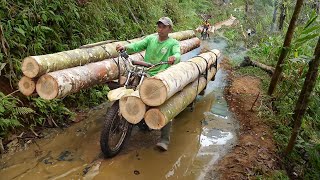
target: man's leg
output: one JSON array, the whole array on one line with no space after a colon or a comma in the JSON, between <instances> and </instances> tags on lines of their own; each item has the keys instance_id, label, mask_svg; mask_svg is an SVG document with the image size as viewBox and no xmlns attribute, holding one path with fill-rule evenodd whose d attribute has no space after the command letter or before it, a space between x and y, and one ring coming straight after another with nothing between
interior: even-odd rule
<instances>
[{"instance_id":1,"label":"man's leg","mask_svg":"<svg viewBox=\"0 0 320 180\"><path fill-rule=\"evenodd\" d=\"M168 121L170 122L164 126L161 130L161 138L159 143L157 143L157 148L158 146L161 150L166 151L168 150L168 146L170 142L170 132L172 124L172 121Z\"/></svg>"}]
</instances>

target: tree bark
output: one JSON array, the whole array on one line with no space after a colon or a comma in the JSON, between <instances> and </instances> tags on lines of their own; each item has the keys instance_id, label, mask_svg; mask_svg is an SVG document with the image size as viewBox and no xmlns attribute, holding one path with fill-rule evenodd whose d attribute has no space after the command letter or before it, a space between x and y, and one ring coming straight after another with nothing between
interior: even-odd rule
<instances>
[{"instance_id":1,"label":"tree bark","mask_svg":"<svg viewBox=\"0 0 320 180\"><path fill-rule=\"evenodd\" d=\"M247 55L245 58L244 56L244 60L240 65L240 67L251 66L258 67L263 70L267 72L268 74L272 75L274 73L275 69L275 68L268 66L264 64L260 63L256 61L251 60Z\"/></svg>"},{"instance_id":2,"label":"tree bark","mask_svg":"<svg viewBox=\"0 0 320 180\"><path fill-rule=\"evenodd\" d=\"M292 131L292 134L287 147L285 151L285 154L289 154L292 150L294 146L296 140L301 127L303 117L307 108L309 101L310 94L311 94L315 86L317 80L318 74L318 70L320 62L320 37L319 37L317 45L315 49L314 56L315 57L309 64L309 69L306 75L305 81L301 91L292 117L294 121L294 127Z\"/></svg>"},{"instance_id":3,"label":"tree bark","mask_svg":"<svg viewBox=\"0 0 320 180\"><path fill-rule=\"evenodd\" d=\"M279 23L279 27L278 27L280 31L283 29L283 25L286 17L286 6L283 1L281 4L280 10Z\"/></svg>"},{"instance_id":4,"label":"tree bark","mask_svg":"<svg viewBox=\"0 0 320 180\"><path fill-rule=\"evenodd\" d=\"M129 95L124 96L120 99L119 103L120 107L120 112L125 119L129 122L133 124L136 124L140 122L143 118L146 112L147 106L144 104L140 98L138 89Z\"/></svg>"},{"instance_id":5,"label":"tree bark","mask_svg":"<svg viewBox=\"0 0 320 180\"><path fill-rule=\"evenodd\" d=\"M44 75L40 77L36 85L36 90L41 98L50 100L51 99L63 97L69 94L77 92L81 90L98 84L102 84L112 80L118 79L119 75L119 71L117 63L112 59L109 59L102 61L88 64L83 66L66 69L49 73ZM200 40L197 38L194 38L186 40L180 42L180 49L182 54L200 46ZM130 54L130 58L139 61L143 61L144 52L131 55ZM124 63L121 59L119 62L120 75L124 75L125 71Z\"/></svg>"},{"instance_id":6,"label":"tree bark","mask_svg":"<svg viewBox=\"0 0 320 180\"><path fill-rule=\"evenodd\" d=\"M19 90L23 95L28 96L32 95L35 91L36 85L36 80L34 79L29 78L25 76L23 76L18 83L18 86Z\"/></svg>"},{"instance_id":7,"label":"tree bark","mask_svg":"<svg viewBox=\"0 0 320 180\"><path fill-rule=\"evenodd\" d=\"M188 84L198 78L200 74L204 73L208 67L215 63L217 59L220 55L220 51L215 48L212 52L204 53L200 55L185 62L181 62L178 64L169 68L165 71L161 72L153 77L145 79L139 88L139 92L142 100L146 105L151 106L158 106L162 104L171 97L177 92L181 90Z\"/></svg>"},{"instance_id":8,"label":"tree bark","mask_svg":"<svg viewBox=\"0 0 320 180\"><path fill-rule=\"evenodd\" d=\"M289 25L284 42L279 58L275 71L272 77L268 91L268 95L272 95L276 86L281 73L282 73L282 65L286 57L291 44L292 38L294 31L296 25L295 25L299 15L304 0L297 0L297 1L294 12Z\"/></svg>"},{"instance_id":9,"label":"tree bark","mask_svg":"<svg viewBox=\"0 0 320 180\"><path fill-rule=\"evenodd\" d=\"M108 58L113 58L118 56L118 52L116 50L116 45L119 44L125 45L130 43L128 42L135 42L140 40L143 38L138 38L128 41L123 41L110 43L92 47L86 48L77 49L50 54L37 56L30 56L25 58L22 63L22 71L24 75L30 78L38 77L46 73L50 72L82 65L93 62L101 61ZM178 40L183 40L191 38L195 36L194 30L185 31L177 32L169 34L169 36Z\"/></svg>"},{"instance_id":10,"label":"tree bark","mask_svg":"<svg viewBox=\"0 0 320 180\"><path fill-rule=\"evenodd\" d=\"M271 32L275 31L274 30L274 27L276 23L276 20L278 8L278 0L275 0L274 5L274 9L272 22L271 27Z\"/></svg>"},{"instance_id":11,"label":"tree bark","mask_svg":"<svg viewBox=\"0 0 320 180\"><path fill-rule=\"evenodd\" d=\"M207 79L203 77L201 77L185 87L183 90L177 93L163 104L161 106L152 108L147 111L144 117L145 121L149 128L154 129L160 129L165 126L168 122L176 116L182 111L190 104L191 104L198 94L205 88L207 84L216 73L216 70L213 66L209 72Z\"/></svg>"}]
</instances>

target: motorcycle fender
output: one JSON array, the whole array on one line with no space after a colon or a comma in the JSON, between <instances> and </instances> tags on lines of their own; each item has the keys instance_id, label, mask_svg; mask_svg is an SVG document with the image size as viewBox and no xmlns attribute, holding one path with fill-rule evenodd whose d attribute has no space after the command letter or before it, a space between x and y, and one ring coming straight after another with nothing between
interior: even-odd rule
<instances>
[{"instance_id":1,"label":"motorcycle fender","mask_svg":"<svg viewBox=\"0 0 320 180\"><path fill-rule=\"evenodd\" d=\"M118 100L125 95L131 94L131 93L135 91L132 89L126 89L125 87L121 87L110 91L109 92L107 96L109 100L110 101L114 101Z\"/></svg>"}]
</instances>

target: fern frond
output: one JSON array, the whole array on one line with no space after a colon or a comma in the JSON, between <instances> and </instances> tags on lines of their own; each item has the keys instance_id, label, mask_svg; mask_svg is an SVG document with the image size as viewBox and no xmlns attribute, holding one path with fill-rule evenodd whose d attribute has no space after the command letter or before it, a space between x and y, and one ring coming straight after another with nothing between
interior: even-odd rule
<instances>
[{"instance_id":1,"label":"fern frond","mask_svg":"<svg viewBox=\"0 0 320 180\"><path fill-rule=\"evenodd\" d=\"M35 113L36 112L32 109L27 107L17 107L13 109L13 112L16 114L22 115L26 115L31 113Z\"/></svg>"},{"instance_id":2,"label":"fern frond","mask_svg":"<svg viewBox=\"0 0 320 180\"><path fill-rule=\"evenodd\" d=\"M4 130L9 128L10 127L14 127L12 128L19 126L24 126L16 119L8 119L0 118L0 125L1 129L2 129Z\"/></svg>"}]
</instances>

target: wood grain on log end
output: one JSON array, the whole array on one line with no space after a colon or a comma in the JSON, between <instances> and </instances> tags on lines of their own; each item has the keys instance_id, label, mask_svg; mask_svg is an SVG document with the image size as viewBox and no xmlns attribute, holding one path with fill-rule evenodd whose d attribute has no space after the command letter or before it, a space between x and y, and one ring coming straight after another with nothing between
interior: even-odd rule
<instances>
[{"instance_id":1,"label":"wood grain on log end","mask_svg":"<svg viewBox=\"0 0 320 180\"><path fill-rule=\"evenodd\" d=\"M159 109L152 109L148 110L145 114L144 119L145 117L145 121L149 128L154 129L160 129L165 126L165 118L164 116Z\"/></svg>"},{"instance_id":2,"label":"wood grain on log end","mask_svg":"<svg viewBox=\"0 0 320 180\"><path fill-rule=\"evenodd\" d=\"M58 84L54 78L48 74L44 74L46 75L41 76L37 82L36 85L36 90L40 97L44 99L50 100L56 98L58 94L59 88L58 89Z\"/></svg>"},{"instance_id":3,"label":"wood grain on log end","mask_svg":"<svg viewBox=\"0 0 320 180\"><path fill-rule=\"evenodd\" d=\"M35 90L36 86L34 80L31 79L31 78L24 76L23 76L18 83L19 90L22 94L26 96L30 96Z\"/></svg>"},{"instance_id":4,"label":"wood grain on log end","mask_svg":"<svg viewBox=\"0 0 320 180\"><path fill-rule=\"evenodd\" d=\"M151 106L158 106L164 103L167 97L167 90L165 85L161 80L153 78L148 78L146 79L145 79L140 88L139 91L140 96L142 100L146 105Z\"/></svg>"},{"instance_id":5,"label":"wood grain on log end","mask_svg":"<svg viewBox=\"0 0 320 180\"><path fill-rule=\"evenodd\" d=\"M34 78L35 77L39 74L40 68L36 60L31 56L30 56L28 57L27 57L23 60L22 65L22 71L24 75L30 78Z\"/></svg>"},{"instance_id":6,"label":"wood grain on log end","mask_svg":"<svg viewBox=\"0 0 320 180\"><path fill-rule=\"evenodd\" d=\"M120 107L120 111L123 117L129 122L133 124L136 124L140 122L143 118L146 112L146 106L139 97L131 96L130 95L121 98L119 103Z\"/></svg>"}]
</instances>

